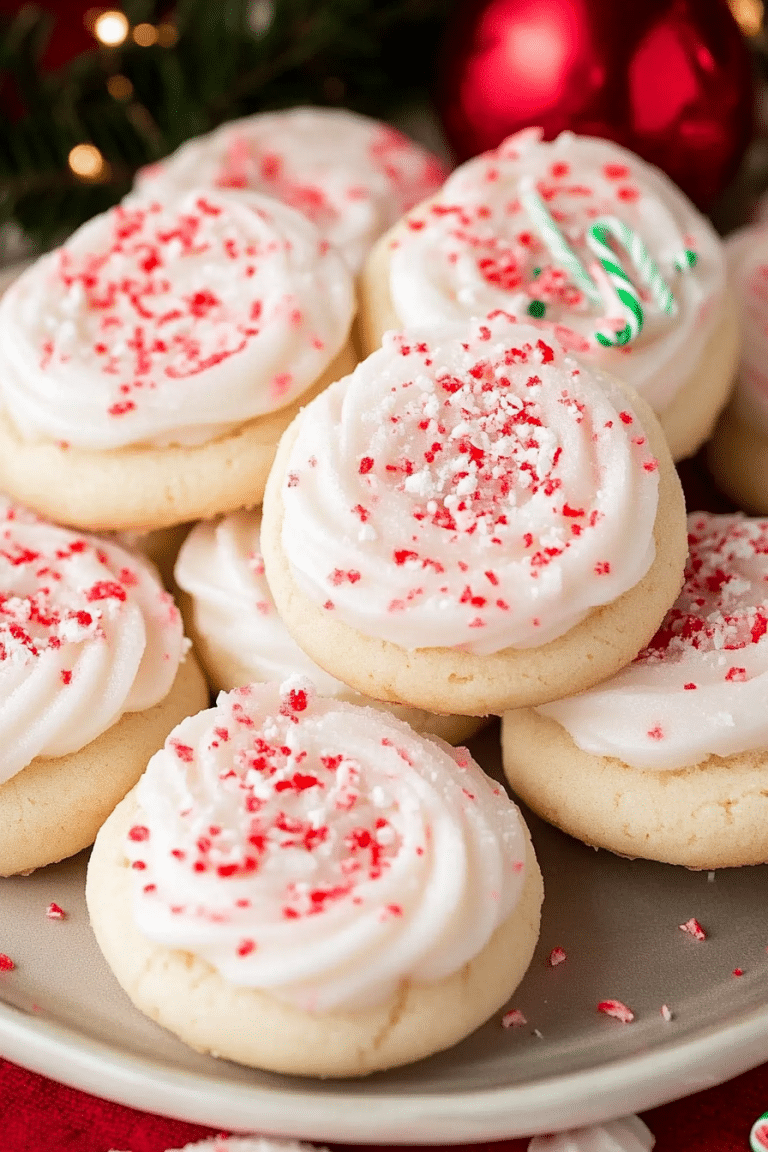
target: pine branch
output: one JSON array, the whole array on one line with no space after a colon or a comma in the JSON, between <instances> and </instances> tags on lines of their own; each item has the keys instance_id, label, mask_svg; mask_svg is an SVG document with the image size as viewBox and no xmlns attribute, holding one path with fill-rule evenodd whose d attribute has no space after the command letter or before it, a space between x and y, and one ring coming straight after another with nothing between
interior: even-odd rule
<instances>
[{"instance_id":1,"label":"pine branch","mask_svg":"<svg viewBox=\"0 0 768 1152\"><path fill-rule=\"evenodd\" d=\"M51 15L27 4L12 20L0 18L0 111L8 123L0 137L0 223L8 219L22 226L40 245L49 244L125 194L137 168L168 153L190 137L237 116L298 103L338 103L385 119L403 100L426 95L431 80L428 65L453 0L341 0L320 4L313 0L275 0L269 27L256 33L249 25L253 0L230 0L224 5L205 0L179 0L173 14L179 38L173 47L142 47L130 40L118 49L93 48L56 73L44 74L40 62L55 25ZM71 148L84 141L97 146L106 162L100 181L90 184L76 177L66 162ZM131 24L167 20L167 0L124 0L123 9ZM124 100L110 96L107 85L111 75L124 76L130 95Z\"/></svg>"}]
</instances>

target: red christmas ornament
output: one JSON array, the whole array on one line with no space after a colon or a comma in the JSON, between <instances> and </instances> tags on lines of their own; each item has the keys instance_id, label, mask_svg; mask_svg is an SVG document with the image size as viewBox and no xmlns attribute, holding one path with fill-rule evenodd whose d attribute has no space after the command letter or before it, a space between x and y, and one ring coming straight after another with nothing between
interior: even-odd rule
<instances>
[{"instance_id":1,"label":"red christmas ornament","mask_svg":"<svg viewBox=\"0 0 768 1152\"><path fill-rule=\"evenodd\" d=\"M749 52L725 0L470 0L458 8L446 36L441 57L438 102L447 136L461 160L498 145L506 136L528 125L542 125L547 140L567 129L616 141L663 169L702 208L710 204L732 177L749 141L752 128L752 70Z\"/></svg>"}]
</instances>

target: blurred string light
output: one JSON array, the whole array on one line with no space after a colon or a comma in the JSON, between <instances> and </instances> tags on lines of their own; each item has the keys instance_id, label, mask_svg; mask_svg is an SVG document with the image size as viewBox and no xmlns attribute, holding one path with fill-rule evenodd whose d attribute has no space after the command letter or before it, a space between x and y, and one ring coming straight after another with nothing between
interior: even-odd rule
<instances>
[{"instance_id":1,"label":"blurred string light","mask_svg":"<svg viewBox=\"0 0 768 1152\"><path fill-rule=\"evenodd\" d=\"M110 166L98 148L94 145L86 143L81 143L72 148L68 155L68 165L75 176L82 181L92 183L104 181L110 177Z\"/></svg>"},{"instance_id":2,"label":"blurred string light","mask_svg":"<svg viewBox=\"0 0 768 1152\"><path fill-rule=\"evenodd\" d=\"M135 43L141 47L149 47L158 42L158 32L155 26L150 23L143 22L136 25L132 31L132 37Z\"/></svg>"},{"instance_id":3,"label":"blurred string light","mask_svg":"<svg viewBox=\"0 0 768 1152\"><path fill-rule=\"evenodd\" d=\"M749 37L756 37L762 31L764 16L764 7L763 0L728 0L729 6L734 17L745 35Z\"/></svg>"},{"instance_id":4,"label":"blurred string light","mask_svg":"<svg viewBox=\"0 0 768 1152\"><path fill-rule=\"evenodd\" d=\"M107 89L110 95L116 100L121 101L125 101L131 98L134 90L132 82L128 78L121 74L113 74L107 80Z\"/></svg>"},{"instance_id":5,"label":"blurred string light","mask_svg":"<svg viewBox=\"0 0 768 1152\"><path fill-rule=\"evenodd\" d=\"M100 43L108 47L117 47L125 41L128 35L130 27L128 19L122 11L110 10L99 14L93 22L93 34Z\"/></svg>"},{"instance_id":6,"label":"blurred string light","mask_svg":"<svg viewBox=\"0 0 768 1152\"><path fill-rule=\"evenodd\" d=\"M84 15L84 23L96 40L105 47L117 48L130 38L138 47L149 47L156 44L164 48L172 48L178 42L178 31L173 23L165 21L157 25L147 22L140 22L132 28L128 19L122 11L114 9L89 9Z\"/></svg>"}]
</instances>

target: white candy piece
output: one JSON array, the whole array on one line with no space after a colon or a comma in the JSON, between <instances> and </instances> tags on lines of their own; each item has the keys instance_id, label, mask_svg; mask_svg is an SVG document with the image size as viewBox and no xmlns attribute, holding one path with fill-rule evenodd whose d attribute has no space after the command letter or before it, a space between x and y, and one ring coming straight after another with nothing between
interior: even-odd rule
<instances>
[{"instance_id":1,"label":"white candy piece","mask_svg":"<svg viewBox=\"0 0 768 1152\"><path fill-rule=\"evenodd\" d=\"M529 1143L527 1152L650 1152L655 1143L655 1138L643 1121L636 1114L627 1117L611 1121L604 1124L569 1130L559 1133L535 1136Z\"/></svg>"}]
</instances>

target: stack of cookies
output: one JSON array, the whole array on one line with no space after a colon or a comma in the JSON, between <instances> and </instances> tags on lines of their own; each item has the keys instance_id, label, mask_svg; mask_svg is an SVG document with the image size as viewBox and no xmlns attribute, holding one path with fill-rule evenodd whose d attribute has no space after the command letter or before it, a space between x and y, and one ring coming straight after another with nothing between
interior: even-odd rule
<instances>
[{"instance_id":1,"label":"stack of cookies","mask_svg":"<svg viewBox=\"0 0 768 1152\"><path fill-rule=\"evenodd\" d=\"M512 787L540 815L593 845L704 869L768 859L766 779L757 713L768 622L766 522L687 513L675 464L707 440L731 392L740 343L723 248L710 225L663 175L616 145L566 133L549 144L531 129L453 172L393 130L353 114L298 108L227 125L140 174L133 194L25 271L0 303L0 488L4 489L0 637L9 753L0 766L0 814L15 830L0 851L0 874L36 869L95 841L86 893L97 942L133 1003L195 1047L273 1071L348 1076L405 1063L452 1045L501 1008L524 975L537 941L542 880L522 817L503 789L459 746L490 716L502 716L504 763ZM140 548L149 534L165 565L192 521L174 569L189 645L176 607Z\"/></svg>"}]
</instances>

